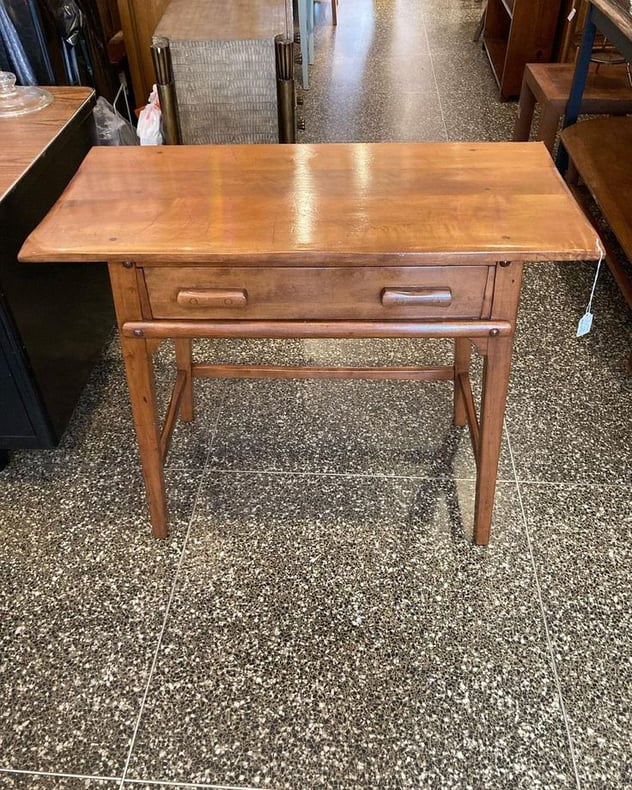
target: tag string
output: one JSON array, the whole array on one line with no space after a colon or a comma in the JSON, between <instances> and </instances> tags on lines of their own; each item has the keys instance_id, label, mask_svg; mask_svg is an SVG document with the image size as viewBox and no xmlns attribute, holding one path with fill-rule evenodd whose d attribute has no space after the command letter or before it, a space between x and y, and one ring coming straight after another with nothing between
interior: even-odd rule
<instances>
[{"instance_id":1,"label":"tag string","mask_svg":"<svg viewBox=\"0 0 632 790\"><path fill-rule=\"evenodd\" d=\"M586 310L586 314L590 312L600 272L601 266L605 256L605 252L603 248L600 240L598 238L597 242L597 246L600 256L598 261L596 270L588 303Z\"/></svg>"}]
</instances>

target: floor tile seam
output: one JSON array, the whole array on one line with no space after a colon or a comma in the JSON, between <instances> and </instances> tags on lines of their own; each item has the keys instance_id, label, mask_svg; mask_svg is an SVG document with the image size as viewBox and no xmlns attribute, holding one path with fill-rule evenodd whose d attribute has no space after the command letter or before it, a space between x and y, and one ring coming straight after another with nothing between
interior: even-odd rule
<instances>
[{"instance_id":1,"label":"floor tile seam","mask_svg":"<svg viewBox=\"0 0 632 790\"><path fill-rule=\"evenodd\" d=\"M247 785L231 785L211 783L190 782L184 781L153 780L141 778L137 779L127 778L124 783L133 785L136 784L151 785L157 787L194 788L201 788L205 790L264 790L264 788Z\"/></svg>"},{"instance_id":2,"label":"floor tile seam","mask_svg":"<svg viewBox=\"0 0 632 790\"><path fill-rule=\"evenodd\" d=\"M449 139L447 125L442 98L438 83L433 52L432 53L431 41L424 14L422 17L424 35L428 51L430 66L437 99L439 107L439 111L444 135L444 139L447 143Z\"/></svg>"},{"instance_id":3,"label":"floor tile seam","mask_svg":"<svg viewBox=\"0 0 632 790\"><path fill-rule=\"evenodd\" d=\"M623 481L612 483L600 482L584 480L567 480L563 481L545 480L516 478L516 482L522 485L533 487L541 486L555 488L584 488L588 489L592 488L603 489L601 488L614 489L619 489L623 488L629 490L629 482Z\"/></svg>"},{"instance_id":4,"label":"floor tile seam","mask_svg":"<svg viewBox=\"0 0 632 790\"><path fill-rule=\"evenodd\" d=\"M0 767L0 774L15 774L25 777L42 777L92 781L97 782L106 782L132 785L136 784L151 785L158 787L172 787L203 788L207 790L262 790L254 786L230 785L211 783L201 783L182 781L155 780L143 778L130 778L124 779L120 776L115 776L92 774L85 774L65 772L45 771Z\"/></svg>"},{"instance_id":5,"label":"floor tile seam","mask_svg":"<svg viewBox=\"0 0 632 790\"><path fill-rule=\"evenodd\" d=\"M160 631L158 636L140 706L130 741L119 785L119 790L123 790L127 778L127 774L136 743L136 739L138 734L158 661L159 655L166 630L182 568L192 526L203 484L204 478L202 474L198 483L180 554L171 586Z\"/></svg>"},{"instance_id":6,"label":"floor tile seam","mask_svg":"<svg viewBox=\"0 0 632 790\"><path fill-rule=\"evenodd\" d=\"M122 776L114 776L94 774L85 774L65 772L47 771L13 768L0 767L0 774L16 774L20 776L31 777L45 777L69 779L74 779L105 782L121 782Z\"/></svg>"},{"instance_id":7,"label":"floor tile seam","mask_svg":"<svg viewBox=\"0 0 632 790\"><path fill-rule=\"evenodd\" d=\"M210 431L209 439L204 462L202 469L203 473L204 473L208 470L210 457L217 434L220 417L226 404L228 394L226 381L224 380L222 387L222 392L219 406L216 411L215 418Z\"/></svg>"},{"instance_id":8,"label":"floor tile seam","mask_svg":"<svg viewBox=\"0 0 632 790\"><path fill-rule=\"evenodd\" d=\"M551 669L563 720L569 752L577 790L581 790L581 784L575 748L571 731L571 727L564 699L554 648L554 642L549 625L544 605L542 590L536 564L528 521L524 505L520 482L518 479L510 434L505 424L505 433L507 440L511 462L514 471L517 495L527 546L529 558L531 564L535 589L545 636L545 640Z\"/></svg>"}]
</instances>

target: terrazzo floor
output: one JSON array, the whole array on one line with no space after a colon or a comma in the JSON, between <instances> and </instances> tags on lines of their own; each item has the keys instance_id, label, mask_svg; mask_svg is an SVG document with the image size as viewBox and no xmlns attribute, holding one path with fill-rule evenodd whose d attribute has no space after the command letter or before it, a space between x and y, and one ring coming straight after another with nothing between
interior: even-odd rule
<instances>
[{"instance_id":1,"label":"terrazzo floor","mask_svg":"<svg viewBox=\"0 0 632 790\"><path fill-rule=\"evenodd\" d=\"M625 366L632 342L630 314L606 271L598 282L593 333L578 341L574 334L593 280L594 264L551 264L527 267L514 359L492 539L487 550L471 545L474 463L466 433L450 425L450 387L443 383L311 381L198 381L198 420L177 428L167 474L173 528L167 542L150 538L117 340L106 349L58 450L15 453L0 479L0 788L102 790L183 787L367 790L377 788L632 788L632 501L632 379ZM501 140L510 138L516 103L500 103L484 52L471 40L482 9L476 0L340 0L338 28L331 27L329 2L317 3L316 60L302 110L307 124L300 141ZM437 341L271 341L203 344L199 356L230 360L413 363L447 358L449 347ZM173 350L165 348L158 357L159 378L164 379Z\"/></svg>"}]
</instances>

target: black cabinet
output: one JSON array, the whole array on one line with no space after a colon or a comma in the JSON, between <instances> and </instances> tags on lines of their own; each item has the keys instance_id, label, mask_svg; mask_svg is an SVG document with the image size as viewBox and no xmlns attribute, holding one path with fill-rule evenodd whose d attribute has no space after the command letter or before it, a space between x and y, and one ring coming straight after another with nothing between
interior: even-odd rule
<instances>
[{"instance_id":1,"label":"black cabinet","mask_svg":"<svg viewBox=\"0 0 632 790\"><path fill-rule=\"evenodd\" d=\"M74 264L22 264L17 261L17 255L24 240L44 216L75 172L90 146L92 138L92 92L84 88L51 88L55 101L48 107L30 115L0 120L0 136L4 143L0 152L0 408L0 449L54 447L61 437L92 368L114 326L114 316L106 267Z\"/></svg>"}]
</instances>

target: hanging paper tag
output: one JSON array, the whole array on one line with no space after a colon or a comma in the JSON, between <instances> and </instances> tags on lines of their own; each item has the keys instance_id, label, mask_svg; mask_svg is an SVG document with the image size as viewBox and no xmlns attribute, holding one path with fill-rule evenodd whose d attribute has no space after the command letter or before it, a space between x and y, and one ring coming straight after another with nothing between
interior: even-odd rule
<instances>
[{"instance_id":1,"label":"hanging paper tag","mask_svg":"<svg viewBox=\"0 0 632 790\"><path fill-rule=\"evenodd\" d=\"M591 312L586 312L581 318L578 324L576 336L580 337L589 333L592 327L593 315Z\"/></svg>"}]
</instances>

